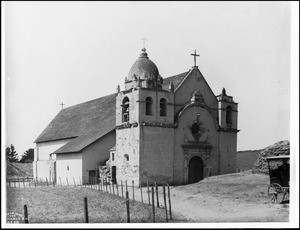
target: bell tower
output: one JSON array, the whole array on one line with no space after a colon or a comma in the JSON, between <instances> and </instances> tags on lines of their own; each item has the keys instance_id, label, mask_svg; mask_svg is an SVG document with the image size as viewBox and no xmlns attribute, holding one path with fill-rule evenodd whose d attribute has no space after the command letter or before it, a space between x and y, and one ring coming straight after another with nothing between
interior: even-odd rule
<instances>
[{"instance_id":1,"label":"bell tower","mask_svg":"<svg viewBox=\"0 0 300 230\"><path fill-rule=\"evenodd\" d=\"M116 180L134 180L136 185L140 180L171 181L173 176L172 166L173 158L174 126L174 87L163 89L163 79L160 75L157 67L149 58L144 47L139 57L134 63L131 68L128 75L125 79L124 89L122 92L119 86L117 89L116 104L116 147L111 152L111 165L114 169Z\"/></svg>"},{"instance_id":2,"label":"bell tower","mask_svg":"<svg viewBox=\"0 0 300 230\"><path fill-rule=\"evenodd\" d=\"M240 131L237 129L238 125L238 104L234 101L232 96L228 96L224 87L221 94L217 96L218 103L219 119L219 136L220 134L219 143L219 160L218 158L219 165L218 170L218 174L230 173L236 171L236 161L235 156L236 158L237 142L237 133Z\"/></svg>"}]
</instances>

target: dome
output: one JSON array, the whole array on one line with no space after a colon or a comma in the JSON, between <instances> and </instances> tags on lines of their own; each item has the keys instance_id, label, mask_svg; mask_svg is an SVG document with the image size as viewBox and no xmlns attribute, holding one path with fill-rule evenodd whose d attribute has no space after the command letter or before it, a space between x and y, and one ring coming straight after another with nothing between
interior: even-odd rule
<instances>
[{"instance_id":1,"label":"dome","mask_svg":"<svg viewBox=\"0 0 300 230\"><path fill-rule=\"evenodd\" d=\"M128 79L130 81L134 79L132 78L148 79L158 80L159 72L157 66L149 59L145 48L144 48L138 59L132 66L129 72Z\"/></svg>"}]
</instances>

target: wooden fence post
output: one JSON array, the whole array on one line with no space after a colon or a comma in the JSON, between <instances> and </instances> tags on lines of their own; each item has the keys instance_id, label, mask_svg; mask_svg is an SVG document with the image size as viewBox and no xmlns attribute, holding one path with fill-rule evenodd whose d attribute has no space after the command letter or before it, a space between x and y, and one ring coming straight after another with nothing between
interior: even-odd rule
<instances>
[{"instance_id":1,"label":"wooden fence post","mask_svg":"<svg viewBox=\"0 0 300 230\"><path fill-rule=\"evenodd\" d=\"M55 181L53 177L53 187L55 187Z\"/></svg>"},{"instance_id":2,"label":"wooden fence post","mask_svg":"<svg viewBox=\"0 0 300 230\"><path fill-rule=\"evenodd\" d=\"M20 181L18 176L17 178L19 183L18 182L19 185L19 189L20 187Z\"/></svg>"},{"instance_id":3,"label":"wooden fence post","mask_svg":"<svg viewBox=\"0 0 300 230\"><path fill-rule=\"evenodd\" d=\"M152 210L153 216L152 214L153 222L154 224L155 222L155 206L154 202L155 204L154 193L154 189L155 188L151 187L152 201Z\"/></svg>"},{"instance_id":4,"label":"wooden fence post","mask_svg":"<svg viewBox=\"0 0 300 230\"><path fill-rule=\"evenodd\" d=\"M114 184L112 183L111 182L112 186L113 195L115 195L114 188Z\"/></svg>"},{"instance_id":5,"label":"wooden fence post","mask_svg":"<svg viewBox=\"0 0 300 230\"><path fill-rule=\"evenodd\" d=\"M106 193L108 193L107 180L107 178L105 178L105 181Z\"/></svg>"},{"instance_id":6,"label":"wooden fence post","mask_svg":"<svg viewBox=\"0 0 300 230\"><path fill-rule=\"evenodd\" d=\"M165 184L163 184L163 192L164 202L166 217L166 222L168 222L168 215L167 206L166 197Z\"/></svg>"},{"instance_id":7,"label":"wooden fence post","mask_svg":"<svg viewBox=\"0 0 300 230\"><path fill-rule=\"evenodd\" d=\"M125 182L125 190L127 193L128 189L127 184L127 179Z\"/></svg>"},{"instance_id":8,"label":"wooden fence post","mask_svg":"<svg viewBox=\"0 0 300 230\"><path fill-rule=\"evenodd\" d=\"M127 216L127 223L130 223L130 212L129 199L129 195L127 190L126 193L126 202Z\"/></svg>"},{"instance_id":9,"label":"wooden fence post","mask_svg":"<svg viewBox=\"0 0 300 230\"><path fill-rule=\"evenodd\" d=\"M158 191L158 187L156 181L155 183L156 197L157 203L157 207L159 207L159 202Z\"/></svg>"},{"instance_id":10,"label":"wooden fence post","mask_svg":"<svg viewBox=\"0 0 300 230\"><path fill-rule=\"evenodd\" d=\"M117 196L119 196L118 184L116 180L116 184Z\"/></svg>"},{"instance_id":11,"label":"wooden fence post","mask_svg":"<svg viewBox=\"0 0 300 230\"><path fill-rule=\"evenodd\" d=\"M66 179L68 187L69 187L69 184L67 176Z\"/></svg>"},{"instance_id":12,"label":"wooden fence post","mask_svg":"<svg viewBox=\"0 0 300 230\"><path fill-rule=\"evenodd\" d=\"M46 183L48 187L48 180L46 176Z\"/></svg>"},{"instance_id":13,"label":"wooden fence post","mask_svg":"<svg viewBox=\"0 0 300 230\"><path fill-rule=\"evenodd\" d=\"M88 208L87 197L84 197L84 215L85 223L89 223L88 216Z\"/></svg>"},{"instance_id":14,"label":"wooden fence post","mask_svg":"<svg viewBox=\"0 0 300 230\"><path fill-rule=\"evenodd\" d=\"M148 196L148 200L149 206L151 204L150 199L150 195L149 186L149 182L147 179L147 190Z\"/></svg>"},{"instance_id":15,"label":"wooden fence post","mask_svg":"<svg viewBox=\"0 0 300 230\"><path fill-rule=\"evenodd\" d=\"M34 185L36 189L36 179L34 179Z\"/></svg>"},{"instance_id":16,"label":"wooden fence post","mask_svg":"<svg viewBox=\"0 0 300 230\"><path fill-rule=\"evenodd\" d=\"M134 180L132 180L132 188L133 192L132 190L133 196L133 202L134 200Z\"/></svg>"},{"instance_id":17,"label":"wooden fence post","mask_svg":"<svg viewBox=\"0 0 300 230\"><path fill-rule=\"evenodd\" d=\"M76 187L75 178L73 176L74 186L75 187Z\"/></svg>"},{"instance_id":18,"label":"wooden fence post","mask_svg":"<svg viewBox=\"0 0 300 230\"><path fill-rule=\"evenodd\" d=\"M30 182L29 177L27 177L28 185L29 183L29 189L31 187L31 183Z\"/></svg>"},{"instance_id":19,"label":"wooden fence post","mask_svg":"<svg viewBox=\"0 0 300 230\"><path fill-rule=\"evenodd\" d=\"M23 186L25 189L25 180L23 176Z\"/></svg>"},{"instance_id":20,"label":"wooden fence post","mask_svg":"<svg viewBox=\"0 0 300 230\"><path fill-rule=\"evenodd\" d=\"M143 203L143 199L142 186L142 181L140 179L140 185L141 199L142 204Z\"/></svg>"},{"instance_id":21,"label":"wooden fence post","mask_svg":"<svg viewBox=\"0 0 300 230\"><path fill-rule=\"evenodd\" d=\"M112 190L111 187L111 182L109 180L109 190L111 195L112 191L110 190Z\"/></svg>"},{"instance_id":22,"label":"wooden fence post","mask_svg":"<svg viewBox=\"0 0 300 230\"><path fill-rule=\"evenodd\" d=\"M122 198L124 198L123 191L123 184L121 179L121 188Z\"/></svg>"},{"instance_id":23,"label":"wooden fence post","mask_svg":"<svg viewBox=\"0 0 300 230\"><path fill-rule=\"evenodd\" d=\"M9 187L11 187L10 179L8 179Z\"/></svg>"},{"instance_id":24,"label":"wooden fence post","mask_svg":"<svg viewBox=\"0 0 300 230\"><path fill-rule=\"evenodd\" d=\"M172 216L171 207L171 202L170 193L169 184L167 184L168 190L168 196L169 206L170 220L172 220Z\"/></svg>"},{"instance_id":25,"label":"wooden fence post","mask_svg":"<svg viewBox=\"0 0 300 230\"><path fill-rule=\"evenodd\" d=\"M27 223L28 223L28 212L27 205L24 205L24 222Z\"/></svg>"}]
</instances>

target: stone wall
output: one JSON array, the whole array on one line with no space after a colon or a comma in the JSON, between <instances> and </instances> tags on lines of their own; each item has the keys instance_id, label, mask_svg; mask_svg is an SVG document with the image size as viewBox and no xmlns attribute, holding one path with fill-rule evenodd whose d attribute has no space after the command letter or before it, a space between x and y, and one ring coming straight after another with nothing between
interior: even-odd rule
<instances>
[{"instance_id":1,"label":"stone wall","mask_svg":"<svg viewBox=\"0 0 300 230\"><path fill-rule=\"evenodd\" d=\"M237 133L235 132L220 132L220 170L219 174L223 174L232 173L236 172L236 160L237 140Z\"/></svg>"},{"instance_id":2,"label":"stone wall","mask_svg":"<svg viewBox=\"0 0 300 230\"><path fill-rule=\"evenodd\" d=\"M141 143L140 166L140 175L142 180L146 180L148 179L154 181L161 182L165 181L166 182L173 183L173 163L174 141L174 129L172 128L155 127L149 126L141 126L141 132L140 139Z\"/></svg>"},{"instance_id":3,"label":"stone wall","mask_svg":"<svg viewBox=\"0 0 300 230\"><path fill-rule=\"evenodd\" d=\"M139 127L133 127L128 128L120 129L116 131L116 144L115 161L111 164L116 166L116 174L117 180L132 180L139 181L139 159L140 159L139 155L140 151L139 133Z\"/></svg>"}]
</instances>

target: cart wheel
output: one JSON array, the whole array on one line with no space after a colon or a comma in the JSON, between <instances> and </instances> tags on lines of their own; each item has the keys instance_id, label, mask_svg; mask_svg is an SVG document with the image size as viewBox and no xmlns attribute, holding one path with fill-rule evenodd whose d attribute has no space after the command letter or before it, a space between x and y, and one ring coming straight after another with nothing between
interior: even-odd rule
<instances>
[{"instance_id":1,"label":"cart wheel","mask_svg":"<svg viewBox=\"0 0 300 230\"><path fill-rule=\"evenodd\" d=\"M283 202L286 196L286 192L284 190L282 191L279 193L278 192L277 199L277 203L279 203L279 204Z\"/></svg>"},{"instance_id":2,"label":"cart wheel","mask_svg":"<svg viewBox=\"0 0 300 230\"><path fill-rule=\"evenodd\" d=\"M276 203L277 201L277 194L273 194L271 197L271 201L272 203Z\"/></svg>"},{"instance_id":3,"label":"cart wheel","mask_svg":"<svg viewBox=\"0 0 300 230\"><path fill-rule=\"evenodd\" d=\"M274 183L270 185L268 189L268 195L270 198L272 203L281 203L283 201L284 197L284 191L280 184L276 183Z\"/></svg>"}]
</instances>

